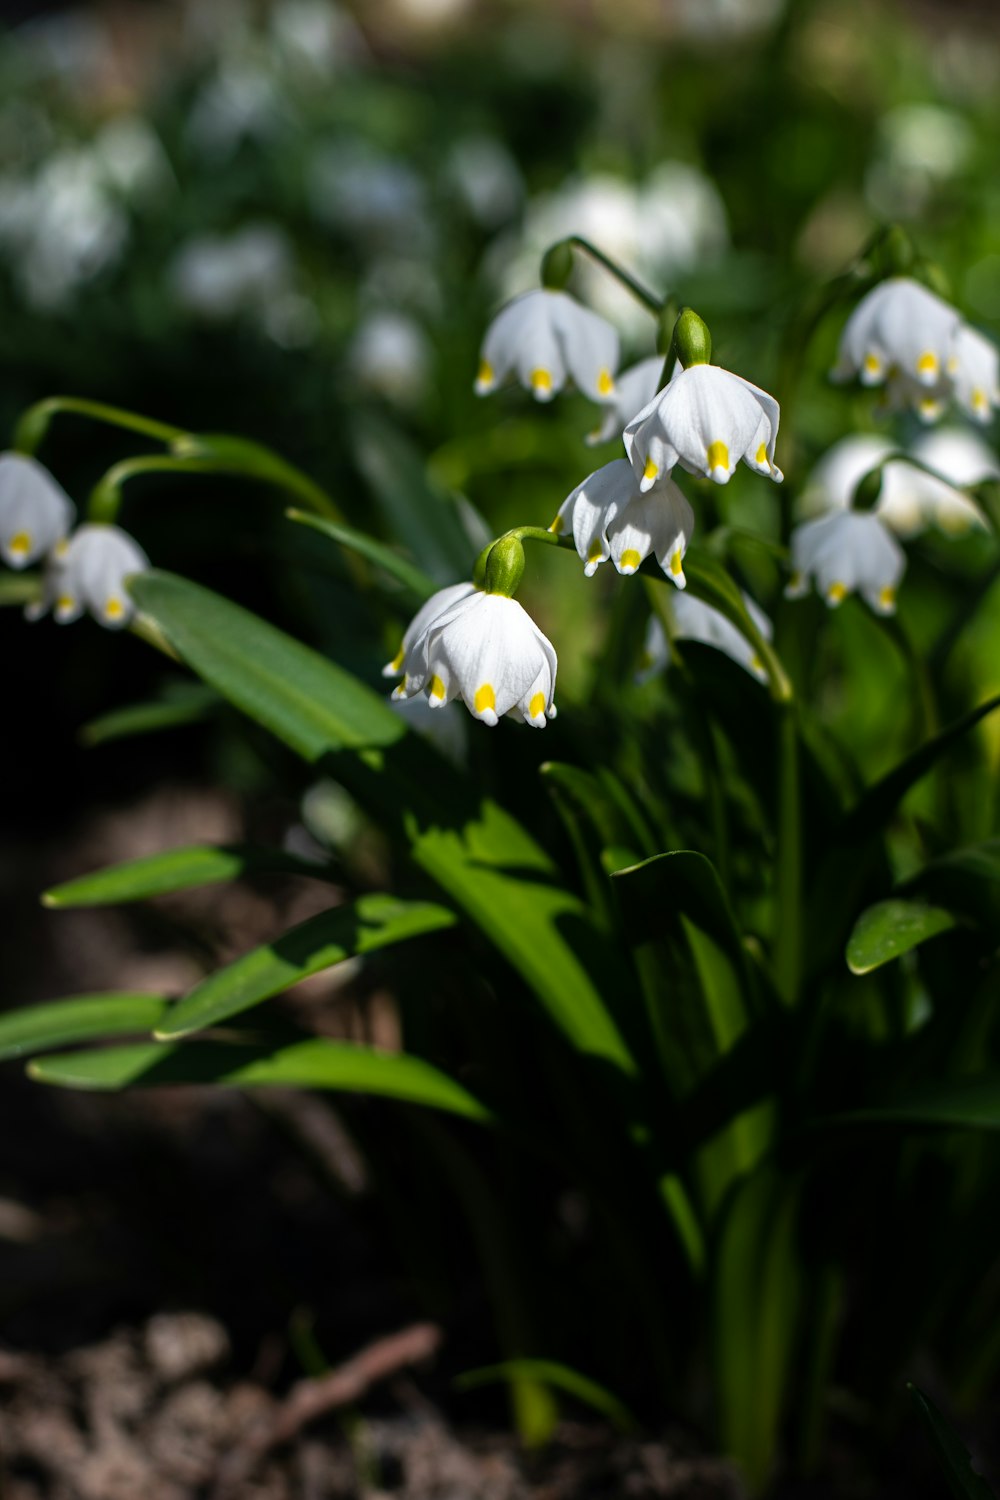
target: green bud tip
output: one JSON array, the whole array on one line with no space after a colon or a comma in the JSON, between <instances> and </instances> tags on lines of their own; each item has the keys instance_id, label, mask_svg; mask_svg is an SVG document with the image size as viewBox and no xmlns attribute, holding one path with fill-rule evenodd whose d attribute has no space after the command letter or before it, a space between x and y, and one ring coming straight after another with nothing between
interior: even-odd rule
<instances>
[{"instance_id":1,"label":"green bud tip","mask_svg":"<svg viewBox=\"0 0 1000 1500\"><path fill-rule=\"evenodd\" d=\"M495 542L489 552L485 564L483 586L486 593L513 597L524 573L525 559L523 545L517 537L505 536Z\"/></svg>"},{"instance_id":2,"label":"green bud tip","mask_svg":"<svg viewBox=\"0 0 1000 1500\"><path fill-rule=\"evenodd\" d=\"M569 240L562 240L550 247L543 256L541 267L541 280L544 288L552 290L563 290L568 283L573 267L573 250Z\"/></svg>"},{"instance_id":3,"label":"green bud tip","mask_svg":"<svg viewBox=\"0 0 1000 1500\"><path fill-rule=\"evenodd\" d=\"M704 321L691 308L685 308L678 317L673 330L673 340L680 362L685 369L695 364L706 364L711 362L712 342L710 332Z\"/></svg>"},{"instance_id":4,"label":"green bud tip","mask_svg":"<svg viewBox=\"0 0 1000 1500\"><path fill-rule=\"evenodd\" d=\"M893 224L887 228L878 247L876 257L878 270L888 276L897 276L911 274L917 257L913 242L909 234L902 226Z\"/></svg>"},{"instance_id":5,"label":"green bud tip","mask_svg":"<svg viewBox=\"0 0 1000 1500\"><path fill-rule=\"evenodd\" d=\"M882 473L883 465L880 463L864 475L855 487L852 499L852 508L861 511L868 511L874 508L880 494L882 485Z\"/></svg>"},{"instance_id":6,"label":"green bud tip","mask_svg":"<svg viewBox=\"0 0 1000 1500\"><path fill-rule=\"evenodd\" d=\"M87 520L92 523L116 523L123 495L118 485L103 478L91 490L87 507Z\"/></svg>"},{"instance_id":7,"label":"green bud tip","mask_svg":"<svg viewBox=\"0 0 1000 1500\"><path fill-rule=\"evenodd\" d=\"M31 456L35 454L46 436L51 421L52 411L48 403L44 401L36 404L26 410L17 421L13 434L12 447L16 452Z\"/></svg>"}]
</instances>

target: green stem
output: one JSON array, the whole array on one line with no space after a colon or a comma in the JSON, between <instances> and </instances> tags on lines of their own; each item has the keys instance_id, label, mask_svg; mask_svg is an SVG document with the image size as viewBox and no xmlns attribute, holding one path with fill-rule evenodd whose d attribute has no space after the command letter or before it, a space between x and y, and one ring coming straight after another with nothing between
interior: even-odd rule
<instances>
[{"instance_id":1,"label":"green stem","mask_svg":"<svg viewBox=\"0 0 1000 1500\"><path fill-rule=\"evenodd\" d=\"M509 530L486 545L479 554L474 565L472 577L477 586L481 585L485 572L487 560L492 549L500 543L512 540L523 541L536 541L551 545L566 547L574 547L573 537L560 535L548 529L532 525L522 525Z\"/></svg>"},{"instance_id":2,"label":"green stem","mask_svg":"<svg viewBox=\"0 0 1000 1500\"><path fill-rule=\"evenodd\" d=\"M777 835L775 891L774 969L778 989L787 1004L792 1005L797 999L801 966L802 905L802 865L798 739L794 699L778 701L778 756Z\"/></svg>"},{"instance_id":3,"label":"green stem","mask_svg":"<svg viewBox=\"0 0 1000 1500\"><path fill-rule=\"evenodd\" d=\"M24 605L36 601L41 595L41 577L36 573L18 575L0 575L0 607Z\"/></svg>"},{"instance_id":4,"label":"green stem","mask_svg":"<svg viewBox=\"0 0 1000 1500\"><path fill-rule=\"evenodd\" d=\"M659 316L664 305L664 299L658 298L604 252L599 249L586 239L578 235L571 235L567 242L585 253L612 275L636 300L655 316Z\"/></svg>"},{"instance_id":5,"label":"green stem","mask_svg":"<svg viewBox=\"0 0 1000 1500\"><path fill-rule=\"evenodd\" d=\"M45 436L52 417L59 413L73 413L144 435L154 440L169 444L186 435L183 429L104 403L76 397L56 396L42 400L26 410L19 419L15 429L14 446L18 451L33 454Z\"/></svg>"}]
</instances>

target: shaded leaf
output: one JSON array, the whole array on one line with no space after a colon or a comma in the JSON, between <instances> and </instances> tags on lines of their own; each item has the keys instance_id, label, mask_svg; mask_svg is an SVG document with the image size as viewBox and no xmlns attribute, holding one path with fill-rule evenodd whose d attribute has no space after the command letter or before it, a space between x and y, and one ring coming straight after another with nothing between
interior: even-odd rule
<instances>
[{"instance_id":1,"label":"shaded leaf","mask_svg":"<svg viewBox=\"0 0 1000 1500\"><path fill-rule=\"evenodd\" d=\"M293 509L287 512L288 518L312 528L343 546L358 553L376 565L403 585L414 597L418 603L429 597L439 586L420 569L389 547L364 533L346 525L317 515Z\"/></svg>"},{"instance_id":2,"label":"shaded leaf","mask_svg":"<svg viewBox=\"0 0 1000 1500\"><path fill-rule=\"evenodd\" d=\"M150 1033L168 1010L168 1000L158 995L126 993L103 993L83 995L50 1001L5 1012L0 1017L0 1058L25 1057L46 1049L104 1037Z\"/></svg>"},{"instance_id":3,"label":"shaded leaf","mask_svg":"<svg viewBox=\"0 0 1000 1500\"><path fill-rule=\"evenodd\" d=\"M1000 1074L979 1074L948 1080L929 1080L902 1090L890 1100L831 1116L825 1116L810 1123L809 1128L833 1128L874 1126L1000 1130Z\"/></svg>"},{"instance_id":4,"label":"shaded leaf","mask_svg":"<svg viewBox=\"0 0 1000 1500\"><path fill-rule=\"evenodd\" d=\"M142 900L159 895L258 874L281 874L325 878L327 873L324 866L282 851L246 846L193 845L167 850L162 853L120 863L64 883L45 892L41 898L44 905L55 908L103 905Z\"/></svg>"},{"instance_id":5,"label":"shaded leaf","mask_svg":"<svg viewBox=\"0 0 1000 1500\"><path fill-rule=\"evenodd\" d=\"M438 586L470 577L477 549L467 539L454 501L431 481L419 451L397 428L370 414L354 423L354 456L380 507L391 535L397 537Z\"/></svg>"},{"instance_id":6,"label":"shaded leaf","mask_svg":"<svg viewBox=\"0 0 1000 1500\"><path fill-rule=\"evenodd\" d=\"M404 901L388 895L367 894L354 903L320 913L288 931L270 943L259 946L203 980L173 1008L166 1022L156 1033L160 1039L174 1039L205 1028L242 1012L310 976L347 959L455 925L455 914L433 903Z\"/></svg>"},{"instance_id":7,"label":"shaded leaf","mask_svg":"<svg viewBox=\"0 0 1000 1500\"><path fill-rule=\"evenodd\" d=\"M956 917L947 910L918 901L893 898L876 904L863 912L856 922L847 945L846 962L856 976L868 973L956 925Z\"/></svg>"},{"instance_id":8,"label":"shaded leaf","mask_svg":"<svg viewBox=\"0 0 1000 1500\"><path fill-rule=\"evenodd\" d=\"M495 1382L522 1379L533 1379L565 1392L604 1416L619 1432L628 1433L636 1431L639 1425L624 1403L602 1386L568 1366L554 1361L531 1358L520 1358L465 1372L452 1382L457 1391L469 1391Z\"/></svg>"},{"instance_id":9,"label":"shaded leaf","mask_svg":"<svg viewBox=\"0 0 1000 1500\"><path fill-rule=\"evenodd\" d=\"M273 1050L209 1042L164 1044L152 1043L54 1055L29 1063L28 1072L37 1081L70 1088L93 1091L114 1091L133 1086L206 1083L243 1087L276 1086L328 1089L368 1094L429 1106L484 1123L492 1119L490 1111L454 1080L424 1060L404 1053L384 1053L363 1046L312 1038Z\"/></svg>"},{"instance_id":10,"label":"shaded leaf","mask_svg":"<svg viewBox=\"0 0 1000 1500\"><path fill-rule=\"evenodd\" d=\"M914 1384L909 1383L906 1388L921 1419L930 1442L955 1500L995 1500L994 1491L984 1478L973 1469L971 1457L960 1438L929 1397Z\"/></svg>"},{"instance_id":11,"label":"shaded leaf","mask_svg":"<svg viewBox=\"0 0 1000 1500\"><path fill-rule=\"evenodd\" d=\"M90 747L116 740L206 721L222 701L215 690L201 683L184 681L170 684L160 698L123 706L91 720L79 730L79 739Z\"/></svg>"}]
</instances>

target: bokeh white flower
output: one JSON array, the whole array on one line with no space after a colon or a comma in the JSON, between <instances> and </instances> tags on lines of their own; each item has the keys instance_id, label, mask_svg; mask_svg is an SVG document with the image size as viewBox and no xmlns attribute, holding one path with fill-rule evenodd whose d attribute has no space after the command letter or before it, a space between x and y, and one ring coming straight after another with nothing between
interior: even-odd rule
<instances>
[{"instance_id":1,"label":"bokeh white flower","mask_svg":"<svg viewBox=\"0 0 1000 1500\"><path fill-rule=\"evenodd\" d=\"M766 667L752 643L717 609L688 593L669 595L668 606L671 619L671 633L674 638L693 640L720 650L761 681L767 682ZM642 681L669 667L670 651L667 633L659 616L654 614L648 621L639 676ZM744 590L743 601L754 624L765 640L770 641L773 635L773 627L769 617Z\"/></svg>"},{"instance_id":2,"label":"bokeh white flower","mask_svg":"<svg viewBox=\"0 0 1000 1500\"><path fill-rule=\"evenodd\" d=\"M922 387L932 388L949 373L961 318L953 307L914 279L900 276L884 280L865 295L848 319L841 337L837 363L831 375L841 381L858 375L864 385L881 385L895 368Z\"/></svg>"},{"instance_id":3,"label":"bokeh white flower","mask_svg":"<svg viewBox=\"0 0 1000 1500\"><path fill-rule=\"evenodd\" d=\"M41 598L26 607L25 616L35 621L51 609L57 624L71 623L88 611L99 624L116 630L128 624L136 611L125 585L127 578L148 568L150 561L134 539L116 525L105 523L86 523L78 528L66 541L59 543L50 555L43 577Z\"/></svg>"},{"instance_id":4,"label":"bokeh white flower","mask_svg":"<svg viewBox=\"0 0 1000 1500\"><path fill-rule=\"evenodd\" d=\"M796 527L791 536L792 575L785 592L788 598L804 597L812 584L830 607L837 607L851 592L859 592L875 613L887 615L895 612L898 587L906 568L906 559L901 547L881 518L870 511L837 510Z\"/></svg>"},{"instance_id":5,"label":"bokeh white flower","mask_svg":"<svg viewBox=\"0 0 1000 1500\"><path fill-rule=\"evenodd\" d=\"M953 534L987 523L980 509L959 487L1000 475L1000 467L990 449L973 432L951 428L923 433L906 451L900 451L886 439L870 434L852 435L833 445L813 467L802 493L802 513L807 516L852 507L860 482L881 464L879 488L874 512L899 536L912 537L931 525ZM918 463L936 472L929 475ZM910 455L917 464L906 461Z\"/></svg>"},{"instance_id":6,"label":"bokeh white flower","mask_svg":"<svg viewBox=\"0 0 1000 1500\"><path fill-rule=\"evenodd\" d=\"M63 541L73 524L75 509L69 497L45 467L32 457L8 450L0 455L0 555L8 566L19 569L44 556Z\"/></svg>"}]
</instances>

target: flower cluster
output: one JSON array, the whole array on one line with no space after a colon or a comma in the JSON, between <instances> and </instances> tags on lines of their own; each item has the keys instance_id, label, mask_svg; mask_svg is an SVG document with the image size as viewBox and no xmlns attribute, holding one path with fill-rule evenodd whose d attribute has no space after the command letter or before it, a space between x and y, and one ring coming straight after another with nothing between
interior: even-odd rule
<instances>
[{"instance_id":1,"label":"flower cluster","mask_svg":"<svg viewBox=\"0 0 1000 1500\"><path fill-rule=\"evenodd\" d=\"M121 628L130 622L135 609L125 587L126 578L150 566L144 551L121 528L109 523L89 523L72 530L75 513L73 503L47 470L33 458L17 452L0 453L0 554L8 565L16 569L44 559L40 598L26 605L25 616L34 621L51 609L57 623L71 623L86 611L107 628Z\"/></svg>"},{"instance_id":2,"label":"flower cluster","mask_svg":"<svg viewBox=\"0 0 1000 1500\"><path fill-rule=\"evenodd\" d=\"M995 344L964 322L956 309L918 282L902 275L881 282L865 296L849 318L843 332L833 379L844 380L857 376L868 386L887 385L887 404L890 409L913 409L924 421L935 421L953 399L975 420L986 424L1000 403L1000 356Z\"/></svg>"}]
</instances>

